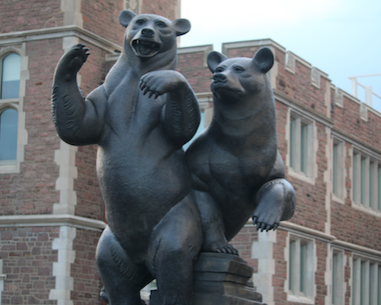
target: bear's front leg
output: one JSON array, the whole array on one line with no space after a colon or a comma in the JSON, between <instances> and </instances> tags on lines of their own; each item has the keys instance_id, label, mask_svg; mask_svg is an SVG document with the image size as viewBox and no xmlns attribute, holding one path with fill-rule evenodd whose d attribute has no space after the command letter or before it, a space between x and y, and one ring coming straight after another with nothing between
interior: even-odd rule
<instances>
[{"instance_id":1,"label":"bear's front leg","mask_svg":"<svg viewBox=\"0 0 381 305\"><path fill-rule=\"evenodd\" d=\"M261 231L273 229L275 230L278 226L281 220L287 220L291 218L294 212L296 197L294 189L290 183L282 178L269 181L258 191L257 200L258 203L253 215L253 223L257 226L257 230L261 229Z\"/></svg>"},{"instance_id":2,"label":"bear's front leg","mask_svg":"<svg viewBox=\"0 0 381 305\"><path fill-rule=\"evenodd\" d=\"M196 132L200 122L200 111L197 99L191 87L183 75L178 72L170 70L161 70L147 73L141 77L140 87L144 95L149 93L148 98L153 96L156 98L159 96L167 93L167 99L165 104L161 121L168 137L180 148L192 138Z\"/></svg>"},{"instance_id":3,"label":"bear's front leg","mask_svg":"<svg viewBox=\"0 0 381 305\"><path fill-rule=\"evenodd\" d=\"M103 121L104 105L107 99L103 86L99 87L90 94L91 98L85 99L77 84L77 74L89 55L89 49L83 44L77 44L70 49L67 53L63 55L57 65L54 77L52 99L52 110L53 118L58 135L66 142L73 145L79 145L96 144L100 135L103 125Z\"/></svg>"},{"instance_id":4,"label":"bear's front leg","mask_svg":"<svg viewBox=\"0 0 381 305\"><path fill-rule=\"evenodd\" d=\"M60 60L57 66L55 74L55 83L65 80L66 81L72 81L76 80L76 75L84 63L86 62L87 58L90 54L89 49L84 46L86 45L78 43L80 44L75 45L65 54L63 56Z\"/></svg>"},{"instance_id":5,"label":"bear's front leg","mask_svg":"<svg viewBox=\"0 0 381 305\"><path fill-rule=\"evenodd\" d=\"M140 83L140 87L144 95L149 93L149 97L154 96L155 98L166 93L179 91L182 90L187 90L189 86L184 76L177 71L167 70L162 70L160 71L155 71L147 73L141 77Z\"/></svg>"}]
</instances>

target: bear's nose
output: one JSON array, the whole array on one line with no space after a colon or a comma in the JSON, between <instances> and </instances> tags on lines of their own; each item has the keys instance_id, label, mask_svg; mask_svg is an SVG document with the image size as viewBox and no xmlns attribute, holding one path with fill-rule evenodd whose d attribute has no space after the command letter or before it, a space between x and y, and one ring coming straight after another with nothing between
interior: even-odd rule
<instances>
[{"instance_id":1,"label":"bear's nose","mask_svg":"<svg viewBox=\"0 0 381 305\"><path fill-rule=\"evenodd\" d=\"M227 81L227 77L223 74L218 73L213 75L213 80L216 82L225 82Z\"/></svg>"},{"instance_id":2,"label":"bear's nose","mask_svg":"<svg viewBox=\"0 0 381 305\"><path fill-rule=\"evenodd\" d=\"M146 28L142 30L142 36L145 37L153 37L154 35L154 31L151 29Z\"/></svg>"}]
</instances>

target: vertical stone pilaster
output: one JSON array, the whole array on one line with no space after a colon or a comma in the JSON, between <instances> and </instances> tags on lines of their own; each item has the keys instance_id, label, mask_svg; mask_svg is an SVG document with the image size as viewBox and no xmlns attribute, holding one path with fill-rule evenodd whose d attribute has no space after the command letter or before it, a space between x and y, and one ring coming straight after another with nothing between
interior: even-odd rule
<instances>
[{"instance_id":1,"label":"vertical stone pilaster","mask_svg":"<svg viewBox=\"0 0 381 305\"><path fill-rule=\"evenodd\" d=\"M276 231L270 231L268 232L260 232L258 235L258 241L255 241L252 246L252 258L258 259L258 273L253 273L253 281L257 291L262 294L263 302L269 305L274 305L274 297L273 276L275 273L275 263L273 246L276 242Z\"/></svg>"},{"instance_id":2,"label":"vertical stone pilaster","mask_svg":"<svg viewBox=\"0 0 381 305\"><path fill-rule=\"evenodd\" d=\"M75 207L77 203L77 196L74 190L74 179L76 179L78 175L76 164L75 166L77 147L69 145L61 140L60 149L55 151L55 161L59 168L59 176L56 182L56 189L60 191L60 202L53 205L53 214L68 214L75 215ZM79 42L78 38L74 37L64 37L63 39L63 43L62 47L65 54L73 45ZM78 81L80 84L80 77L78 77Z\"/></svg>"},{"instance_id":3,"label":"vertical stone pilaster","mask_svg":"<svg viewBox=\"0 0 381 305\"><path fill-rule=\"evenodd\" d=\"M76 25L80 27L82 27L83 23L83 20L81 12L81 0L61 0L61 9L64 13L64 25Z\"/></svg>"},{"instance_id":4,"label":"vertical stone pilaster","mask_svg":"<svg viewBox=\"0 0 381 305\"><path fill-rule=\"evenodd\" d=\"M53 274L56 278L56 284L55 289L50 290L49 300L57 300L57 305L73 305L73 302L69 299L71 299L71 292L74 286L74 280L71 276L71 264L74 263L75 257L75 251L73 251L73 241L76 236L76 228L71 227L67 226L61 226L59 238L54 239L52 247L54 250L58 250L58 262L53 263Z\"/></svg>"}]
</instances>

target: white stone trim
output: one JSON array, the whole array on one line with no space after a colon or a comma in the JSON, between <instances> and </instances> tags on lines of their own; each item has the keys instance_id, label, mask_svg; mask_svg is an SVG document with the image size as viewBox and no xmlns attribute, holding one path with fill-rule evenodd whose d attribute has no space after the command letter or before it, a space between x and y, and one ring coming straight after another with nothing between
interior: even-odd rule
<instances>
[{"instance_id":1,"label":"white stone trim","mask_svg":"<svg viewBox=\"0 0 381 305\"><path fill-rule=\"evenodd\" d=\"M343 251L332 247L331 245L327 245L327 252L328 254L326 258L326 262L325 283L328 289L328 292L325 298L325 305L332 305L333 293L333 283L335 283L335 291L335 301L334 305L344 305L345 295L346 290L345 275L346 256L345 256ZM337 254L337 266L333 266L333 256ZM336 278L333 278L333 268L336 267Z\"/></svg>"},{"instance_id":2,"label":"white stone trim","mask_svg":"<svg viewBox=\"0 0 381 305\"><path fill-rule=\"evenodd\" d=\"M311 85L317 88L318 89L320 89L321 82L320 77L321 76L319 71L316 67L312 67L311 70L310 79L311 77Z\"/></svg>"},{"instance_id":3,"label":"white stone trim","mask_svg":"<svg viewBox=\"0 0 381 305\"><path fill-rule=\"evenodd\" d=\"M331 195L333 187L332 182L332 176L331 172L333 171L333 163L332 152L331 147L333 147L333 143L331 133L331 129L327 127L325 127L326 137L326 147L325 147L327 162L327 168L324 172L324 182L326 183L325 206L327 217L325 223L325 233L329 234L330 236L331 232Z\"/></svg>"},{"instance_id":4,"label":"white stone trim","mask_svg":"<svg viewBox=\"0 0 381 305\"><path fill-rule=\"evenodd\" d=\"M243 41L235 42L223 43L222 46L222 53L224 54L228 54L229 50L232 49L242 48L253 47L261 47L265 46L269 47L273 50L275 48L283 52L287 51L286 50L285 48L274 41L275 40L269 39L257 39L259 40L255 40Z\"/></svg>"},{"instance_id":5,"label":"white stone trim","mask_svg":"<svg viewBox=\"0 0 381 305\"><path fill-rule=\"evenodd\" d=\"M274 258L274 253L273 246L277 240L277 233L274 231L270 231L266 232L262 232L258 234L258 241L253 242L252 249L252 258L258 259L258 272L253 274L253 281L256 288L262 295L264 302L269 305L274 305L275 303L274 297L273 276L275 273L275 266L276 262Z\"/></svg>"},{"instance_id":6,"label":"white stone trim","mask_svg":"<svg viewBox=\"0 0 381 305\"><path fill-rule=\"evenodd\" d=\"M288 221L282 221L281 223L280 221L279 229L303 236L307 238L314 239L316 239L329 243L337 239L336 238L336 237L332 235L306 227L299 225L293 223Z\"/></svg>"},{"instance_id":7,"label":"white stone trim","mask_svg":"<svg viewBox=\"0 0 381 305\"><path fill-rule=\"evenodd\" d=\"M346 154L346 149L344 141L332 135L329 142L327 139L327 145L330 141L330 147L332 148L328 157L327 155L327 159L331 169L332 173L330 176L331 180L330 183L330 187L332 190L332 200L344 204L344 200L346 196L346 188L345 184L346 174L345 162ZM333 178L334 180L333 173L334 168L333 159L333 152L334 146L337 146L339 156L336 164L338 173L337 181L336 181L338 189L338 194L335 194L333 188Z\"/></svg>"},{"instance_id":8,"label":"white stone trim","mask_svg":"<svg viewBox=\"0 0 381 305\"><path fill-rule=\"evenodd\" d=\"M27 215L5 216L0 216L0 227L4 227L8 228L13 227L32 227L39 226L37 227L52 226L71 226L88 230L102 231L106 226L105 222L88 218L73 215L65 214L43 214L39 215Z\"/></svg>"},{"instance_id":9,"label":"white stone trim","mask_svg":"<svg viewBox=\"0 0 381 305\"><path fill-rule=\"evenodd\" d=\"M351 243L339 240L335 236L327 234L323 232L312 229L287 221L282 221L280 224L278 229L296 234L301 236L305 236L307 238L312 238L323 241L323 242L330 243L336 247L347 251L359 253L357 254L361 255L371 255L377 257L381 257L381 251L376 250Z\"/></svg>"},{"instance_id":10,"label":"white stone trim","mask_svg":"<svg viewBox=\"0 0 381 305\"><path fill-rule=\"evenodd\" d=\"M341 108L343 108L344 104L343 103L343 92L340 88L336 87L335 90L335 105Z\"/></svg>"},{"instance_id":11,"label":"white stone trim","mask_svg":"<svg viewBox=\"0 0 381 305\"><path fill-rule=\"evenodd\" d=\"M52 300L57 300L57 305L73 305L73 302L69 299L71 299L71 291L73 290L74 282L74 278L70 276L71 274L71 264L74 263L76 254L73 250L73 241L76 236L76 228L71 227L67 226L61 226L59 238L54 239L52 246L52 250L58 250L58 262L53 263L53 274L56 278L56 284L55 289L50 290L49 299Z\"/></svg>"},{"instance_id":12,"label":"white stone trim","mask_svg":"<svg viewBox=\"0 0 381 305\"><path fill-rule=\"evenodd\" d=\"M56 182L56 190L60 191L60 202L53 205L53 214L75 214L75 207L77 203L77 195L74 189L74 181L78 176L77 168L75 163L76 159L76 153L79 149L77 147L68 144L60 140L60 149L55 151L54 160L59 167L59 176ZM65 53L75 44L79 43L79 39L75 37L64 37L62 43L63 52ZM79 73L77 79L78 85L80 85L81 77Z\"/></svg>"},{"instance_id":13,"label":"white stone trim","mask_svg":"<svg viewBox=\"0 0 381 305\"><path fill-rule=\"evenodd\" d=\"M84 26L83 25L83 18L81 12L81 0L61 0L61 10L64 14L64 25L76 25L80 27Z\"/></svg>"},{"instance_id":14,"label":"white stone trim","mask_svg":"<svg viewBox=\"0 0 381 305\"><path fill-rule=\"evenodd\" d=\"M141 0L123 0L123 9L126 10L130 10L136 13L136 14L140 14L141 10Z\"/></svg>"},{"instance_id":15,"label":"white stone trim","mask_svg":"<svg viewBox=\"0 0 381 305\"><path fill-rule=\"evenodd\" d=\"M296 64L295 56L292 52L288 51L285 54L285 70L291 73L291 74L295 74L295 70Z\"/></svg>"},{"instance_id":16,"label":"white stone trim","mask_svg":"<svg viewBox=\"0 0 381 305\"><path fill-rule=\"evenodd\" d=\"M98 35L80 27L76 25L71 25L67 26L62 26L58 27L48 28L33 30L23 31L0 34L0 44L6 46L11 46L16 44L20 44L24 42L45 40L50 39L54 39L68 37L76 37L86 42L88 42L102 49L111 53L112 53L116 50L122 51L122 46L114 43Z\"/></svg>"},{"instance_id":17,"label":"white stone trim","mask_svg":"<svg viewBox=\"0 0 381 305\"><path fill-rule=\"evenodd\" d=\"M75 207L77 203L77 196L74 190L74 181L78 176L77 168L75 164L76 155L77 147L69 145L61 140L60 143L60 149L55 151L55 161L59 167L59 176L56 182L56 190L60 191L60 202L53 205L53 214L75 214Z\"/></svg>"}]
</instances>

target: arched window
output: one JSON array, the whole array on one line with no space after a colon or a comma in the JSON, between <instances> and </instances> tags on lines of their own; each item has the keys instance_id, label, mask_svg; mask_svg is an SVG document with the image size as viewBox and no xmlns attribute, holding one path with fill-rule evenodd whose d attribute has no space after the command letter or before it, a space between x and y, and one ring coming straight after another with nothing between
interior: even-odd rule
<instances>
[{"instance_id":1,"label":"arched window","mask_svg":"<svg viewBox=\"0 0 381 305\"><path fill-rule=\"evenodd\" d=\"M20 55L15 53L11 53L5 57L2 61L1 68L2 72L1 75L1 79L0 98L3 99L18 98L19 96L20 81L21 59Z\"/></svg>"},{"instance_id":2,"label":"arched window","mask_svg":"<svg viewBox=\"0 0 381 305\"><path fill-rule=\"evenodd\" d=\"M17 154L17 136L18 116L18 112L12 108L8 108L4 111L0 112L0 161L11 160L16 160Z\"/></svg>"}]
</instances>

